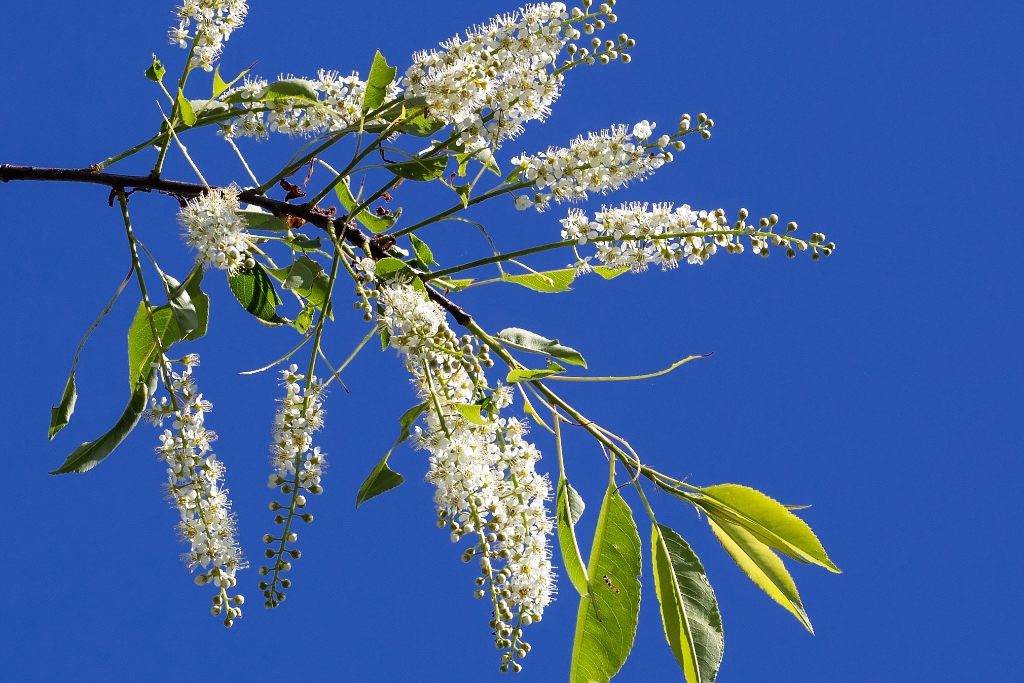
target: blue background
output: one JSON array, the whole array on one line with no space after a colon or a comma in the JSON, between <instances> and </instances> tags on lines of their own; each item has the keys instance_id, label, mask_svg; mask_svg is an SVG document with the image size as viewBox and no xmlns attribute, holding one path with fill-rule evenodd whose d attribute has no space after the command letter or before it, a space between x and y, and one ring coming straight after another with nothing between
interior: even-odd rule
<instances>
[{"instance_id":1,"label":"blue background","mask_svg":"<svg viewBox=\"0 0 1024 683\"><path fill-rule=\"evenodd\" d=\"M613 123L650 119L670 133L680 113L707 111L717 123L711 141L695 141L657 176L605 200L672 201L799 221L803 234L820 229L839 245L831 259L717 255L707 265L603 281L590 275L564 296L540 295L505 284L470 291L458 298L488 330L520 325L581 349L597 374L651 371L691 353L716 353L663 378L633 384L555 386L590 418L627 437L650 465L700 484L741 482L798 505L844 573L790 566L818 634L813 637L742 575L692 510L664 497L655 503L659 518L690 539L716 588L727 632L720 681L899 681L1010 680L1022 666L1021 430L1022 322L1019 219L1024 4L1008 2L678 2L622 0L611 36L623 30L637 40L633 62L574 71L551 119L502 149L502 161ZM207 613L210 595L181 568L152 428L141 425L112 457L85 476L48 477L71 449L108 428L126 403L125 335L137 298L128 292L92 337L78 369L79 403L73 422L50 444L45 439L50 405L58 400L77 341L129 269L122 225L100 186L13 183L0 187L4 241L4 371L5 584L0 601L0 656L6 681L118 681L240 678L246 680L490 680L499 676L484 605L471 599L473 573L434 520L424 456L403 447L391 461L408 483L354 511L354 492L396 434L396 417L415 401L396 356L369 347L344 374L350 393L334 389L320 441L332 459L325 495L311 502L316 521L303 530L287 603L272 613L260 607L254 569L240 575L248 600L244 618L229 631ZM176 75L185 53L164 43L171 7L149 2L6 3L3 22L1 163L84 167L148 137L158 124L158 89L141 76L154 50ZM298 3L254 2L245 28L233 34L222 62L226 74L258 61L257 73L313 75L319 67L366 72L377 47L403 70L410 54L514 5L493 0L448 0L440 10L403 0L382 5L320 0ZM259 565L262 534L270 529L267 445L278 387L273 375L239 376L280 356L297 339L293 330L264 330L237 306L217 272L206 284L214 299L211 333L193 346L203 357L199 383L216 407L212 417L248 556ZM577 603L564 579L560 598L527 634L533 645L523 680L565 680ZM663 637L646 558L638 640L620 681L683 680ZM171 273L184 274L190 262L174 221L175 202L159 195L136 195L131 203L138 234ZM475 212L505 249L554 238L565 207L547 213L517 212L503 199ZM569 473L589 504L580 532L590 539L606 470L597 445L572 433L567 441ZM229 147L207 130L184 139L212 183L247 180ZM473 229L449 222L423 232L446 266L487 252ZM405 187L399 198L410 220L453 201L446 189ZM326 346L338 362L367 330L355 315L341 314ZM242 147L264 179L295 145L281 139ZM145 173L154 159L147 153L112 170ZM534 431L548 470L554 466L552 439ZM172 151L167 175L191 180L191 173ZM563 266L564 254L529 261L535 267ZM209 77L198 73L191 96L205 94Z\"/></svg>"}]
</instances>

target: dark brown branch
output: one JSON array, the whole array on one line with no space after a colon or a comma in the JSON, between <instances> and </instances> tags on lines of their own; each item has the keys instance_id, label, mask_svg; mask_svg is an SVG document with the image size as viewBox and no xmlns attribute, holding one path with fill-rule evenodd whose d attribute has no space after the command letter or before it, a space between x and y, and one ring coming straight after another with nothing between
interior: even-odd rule
<instances>
[{"instance_id":1,"label":"dark brown branch","mask_svg":"<svg viewBox=\"0 0 1024 683\"><path fill-rule=\"evenodd\" d=\"M148 176L136 176L106 173L85 169L72 169L5 165L0 165L0 181L43 181L78 182L102 185L117 190L134 190L163 192L180 197L196 197L205 192L207 188L201 184L155 178ZM343 216L336 218L330 214L266 197L250 189L241 192L238 197L243 202L263 208L278 216L297 217L328 232L328 223L345 224L344 239L379 260L394 243L394 238L388 235L378 235L371 238ZM429 298L450 313L459 325L465 326L472 322L472 317L461 308L434 288L428 285L427 290Z\"/></svg>"},{"instance_id":2,"label":"dark brown branch","mask_svg":"<svg viewBox=\"0 0 1024 683\"><path fill-rule=\"evenodd\" d=\"M72 169L5 165L0 165L0 181L6 183L10 181L45 181L78 182L103 185L114 189L153 190L183 197L193 197L201 195L206 189L202 184L170 180L148 176L134 176L99 172L88 169ZM328 223L345 224L347 216L334 217L321 211L272 199L248 189L238 194L241 201L267 210L275 215L299 218L327 232ZM368 236L352 224L346 224L344 236L347 241L369 253L370 245Z\"/></svg>"}]
</instances>

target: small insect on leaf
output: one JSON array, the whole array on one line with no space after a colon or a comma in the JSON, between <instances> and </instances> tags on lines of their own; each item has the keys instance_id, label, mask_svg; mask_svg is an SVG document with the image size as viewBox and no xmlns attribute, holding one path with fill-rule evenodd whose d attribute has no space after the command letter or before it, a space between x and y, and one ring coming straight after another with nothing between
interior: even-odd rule
<instances>
[{"instance_id":1,"label":"small insect on leaf","mask_svg":"<svg viewBox=\"0 0 1024 683\"><path fill-rule=\"evenodd\" d=\"M621 591L617 588L611 580L607 575L603 575L603 580L610 590L617 594Z\"/></svg>"}]
</instances>

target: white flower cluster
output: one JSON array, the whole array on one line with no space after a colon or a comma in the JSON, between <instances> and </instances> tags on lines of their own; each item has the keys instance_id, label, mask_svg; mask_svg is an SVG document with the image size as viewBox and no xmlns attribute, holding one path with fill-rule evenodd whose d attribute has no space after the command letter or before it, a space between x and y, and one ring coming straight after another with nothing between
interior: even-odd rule
<instances>
[{"instance_id":1,"label":"white flower cluster","mask_svg":"<svg viewBox=\"0 0 1024 683\"><path fill-rule=\"evenodd\" d=\"M468 151L476 152L519 134L527 121L545 119L561 90L562 76L555 73L557 57L569 40L579 37L580 33L568 22L571 16L562 2L531 4L513 13L496 17L488 23L467 30L465 40L457 36L441 44L443 50L416 52L402 82L411 96L425 98L428 115L454 125Z\"/></svg>"},{"instance_id":2,"label":"white flower cluster","mask_svg":"<svg viewBox=\"0 0 1024 683\"><path fill-rule=\"evenodd\" d=\"M170 44L177 44L186 49L190 40L195 40L192 62L193 67L199 66L209 72L213 69L212 65L219 56L223 48L223 42L227 41L234 30L242 26L248 10L246 0L185 0L184 4L178 7L175 13L179 20L179 26L170 28L169 37ZM194 35L190 34L191 25L194 20L196 26Z\"/></svg>"},{"instance_id":3,"label":"white flower cluster","mask_svg":"<svg viewBox=\"0 0 1024 683\"><path fill-rule=\"evenodd\" d=\"M815 232L806 240L790 235L797 227L796 223L788 223L785 233L775 233L773 229L779 218L774 214L761 219L757 225L747 224L748 212L743 208L739 213L739 220L730 225L722 208L712 211L695 211L687 204L673 209L672 203L658 203L648 208L648 203L623 203L618 208L604 207L590 220L584 210L571 209L567 218L560 221L563 227L561 234L563 239L575 240L579 246L592 242L597 250L595 257L604 266L615 269L628 268L634 272L645 271L650 263L660 265L663 270L677 267L684 258L690 264L700 265L723 247L728 253L742 253L745 249L739 237L749 237L752 252L767 257L770 245L785 246L789 257L812 248L812 257L817 258L818 249L829 256L835 244L823 244L825 236ZM589 256L577 262L576 267L581 272L589 271Z\"/></svg>"},{"instance_id":4,"label":"white flower cluster","mask_svg":"<svg viewBox=\"0 0 1024 683\"><path fill-rule=\"evenodd\" d=\"M221 484L226 470L211 449L210 443L216 439L216 434L205 427L205 415L213 406L203 399L192 376L192 367L198 364L198 356L191 356L185 360L185 369L180 373L170 373L175 402L169 405L165 396L159 404L154 398L146 419L160 427L166 418L172 420L172 429L165 429L160 436L161 445L155 450L168 466L167 496L179 510L181 518L177 527L182 542L191 545L190 551L181 556L190 571L202 566L204 572L196 576L196 584L212 583L221 590L214 598L213 614L218 615L224 607L228 610L224 625L230 626L232 619L242 615L239 608L225 604L229 599L236 605L242 605L241 595L228 598L226 590L236 585L235 571L248 567L236 538L235 516L232 512L227 490Z\"/></svg>"},{"instance_id":5,"label":"white flower cluster","mask_svg":"<svg viewBox=\"0 0 1024 683\"><path fill-rule=\"evenodd\" d=\"M626 185L632 180L642 180L666 163L673 160L673 155L667 148L672 140L667 136L663 136L653 143L647 143L655 125L643 120L630 131L625 125L614 125L597 133L590 132L585 139L581 136L572 141L568 148L549 148L547 152L530 156L522 155L512 159L512 163L518 166L520 181L529 182L534 197L521 196L516 199L516 207L523 210L531 205L542 211L549 206L552 198L557 202L586 200L589 192L608 193Z\"/></svg>"},{"instance_id":6,"label":"white flower cluster","mask_svg":"<svg viewBox=\"0 0 1024 683\"><path fill-rule=\"evenodd\" d=\"M416 427L416 445L430 452L430 469L427 479L437 487L435 495L439 527L448 526L453 543L470 537L474 544L462 555L465 562L478 557L481 568L476 597L491 596L495 618L491 623L498 647L503 649L502 670L520 668L511 658L525 656L530 646L521 640L522 627L540 619L555 591L548 537L554 528L543 503L551 496L549 479L534 470L541 453L524 438L526 426L514 418L499 418L499 410L510 405L512 396L510 387L488 388L482 367L492 366L486 345L475 347L469 334L459 339L448 325L443 311L422 292L407 284L382 285L379 296L382 304L381 324L391 333L390 345L403 354L420 395L426 401L425 429Z\"/></svg>"},{"instance_id":7,"label":"white flower cluster","mask_svg":"<svg viewBox=\"0 0 1024 683\"><path fill-rule=\"evenodd\" d=\"M301 80L316 94L317 101L296 97L269 96L274 86L261 78L246 78L242 85L228 92L227 97L235 96L235 103L247 112L229 122L225 134L231 137L267 138L270 132L278 132L292 136L306 136L328 131L336 131L360 124L366 85L357 72L342 77L339 72L320 69L317 79L282 78L277 82ZM394 83L387 88L386 101L394 100L402 90Z\"/></svg>"},{"instance_id":8,"label":"white flower cluster","mask_svg":"<svg viewBox=\"0 0 1024 683\"><path fill-rule=\"evenodd\" d=\"M237 213L239 209L238 188L234 185L224 188L216 188L188 201L178 214L178 222L185 230L186 241L198 251L196 261L233 272L241 268L251 267L256 263L248 252L250 246L246 220Z\"/></svg>"},{"instance_id":9,"label":"white flower cluster","mask_svg":"<svg viewBox=\"0 0 1024 683\"><path fill-rule=\"evenodd\" d=\"M298 366L293 364L281 371L282 383L286 390L286 394L275 417L273 429L273 443L271 447L271 462L276 472L270 476L269 487L276 487L287 481L299 488L318 494L322 492L321 479L327 463L319 447L312 447L313 433L322 427L325 411L322 407L323 385L312 376L304 389L301 383L306 376L298 373Z\"/></svg>"}]
</instances>

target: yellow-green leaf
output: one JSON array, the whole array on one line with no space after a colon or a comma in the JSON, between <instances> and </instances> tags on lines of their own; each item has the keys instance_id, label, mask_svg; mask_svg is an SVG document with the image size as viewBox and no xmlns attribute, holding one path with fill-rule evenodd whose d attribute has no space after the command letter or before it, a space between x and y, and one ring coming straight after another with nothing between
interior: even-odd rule
<instances>
[{"instance_id":1,"label":"yellow-green leaf","mask_svg":"<svg viewBox=\"0 0 1024 683\"><path fill-rule=\"evenodd\" d=\"M581 596L588 596L590 592L590 584L584 564L574 528L582 514L585 507L582 499L565 477L559 479L556 495L556 507L558 539L562 555L565 572L573 585Z\"/></svg>"},{"instance_id":2,"label":"yellow-green leaf","mask_svg":"<svg viewBox=\"0 0 1024 683\"><path fill-rule=\"evenodd\" d=\"M762 542L801 562L817 564L837 573L841 572L828 557L822 545L808 525L785 506L759 491L745 486L733 484L722 484L701 488L704 499L695 499L694 503L702 507L705 511L741 525Z\"/></svg>"},{"instance_id":3,"label":"yellow-green leaf","mask_svg":"<svg viewBox=\"0 0 1024 683\"><path fill-rule=\"evenodd\" d=\"M558 293L572 291L570 285L575 277L575 270L570 268L544 272L521 275L513 275L503 274L503 281L518 284L532 290L544 293Z\"/></svg>"},{"instance_id":4,"label":"yellow-green leaf","mask_svg":"<svg viewBox=\"0 0 1024 683\"><path fill-rule=\"evenodd\" d=\"M600 513L587 573L592 579L595 600L581 596L570 671L570 683L606 683L621 669L627 658L634 642L638 620L641 589L639 578L641 571L641 542L629 507L613 486L608 489Z\"/></svg>"},{"instance_id":5,"label":"yellow-green leaf","mask_svg":"<svg viewBox=\"0 0 1024 683\"><path fill-rule=\"evenodd\" d=\"M709 515L708 520L712 530L722 545L741 569L751 580L774 600L788 610L813 634L813 629L802 603L795 584L780 558L768 547L743 528L723 520L719 520Z\"/></svg>"}]
</instances>

